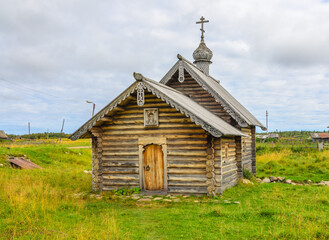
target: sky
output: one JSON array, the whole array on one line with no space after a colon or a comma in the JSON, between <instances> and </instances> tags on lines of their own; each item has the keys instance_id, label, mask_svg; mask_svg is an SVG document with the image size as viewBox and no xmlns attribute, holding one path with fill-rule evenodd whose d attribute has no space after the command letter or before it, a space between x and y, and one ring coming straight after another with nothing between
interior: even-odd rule
<instances>
[{"instance_id":1,"label":"sky","mask_svg":"<svg viewBox=\"0 0 329 240\"><path fill-rule=\"evenodd\" d=\"M138 72L158 82L177 61L177 52L193 62L192 54L200 42L200 25L194 24L202 15L211 22L205 24L205 40L207 45L213 52L210 74L215 78L258 119L265 125L265 110L269 111L269 131L302 130L325 130L329 123L329 2L317 0L201 0L136 1L128 0L123 1L59 0L50 1L38 0L0 0L0 129L10 134L28 134L28 121L31 125L31 132L59 132L64 118L65 120L64 132L72 133L91 117L92 107L86 100L96 103L96 113L134 82L133 72Z\"/></svg>"}]
</instances>

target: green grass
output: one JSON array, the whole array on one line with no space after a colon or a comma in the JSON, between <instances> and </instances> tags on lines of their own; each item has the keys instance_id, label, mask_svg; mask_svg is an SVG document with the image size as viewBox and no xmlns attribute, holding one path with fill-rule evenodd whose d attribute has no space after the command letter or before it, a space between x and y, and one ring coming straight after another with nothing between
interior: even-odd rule
<instances>
[{"instance_id":1,"label":"green grass","mask_svg":"<svg viewBox=\"0 0 329 240\"><path fill-rule=\"evenodd\" d=\"M323 180L329 180L329 148L320 152L316 149L304 148L300 146L288 146L274 143L273 148L271 143L257 143L257 175L260 177L267 177L271 175L276 176L282 176L295 181L305 182L309 179L316 182Z\"/></svg>"},{"instance_id":2,"label":"green grass","mask_svg":"<svg viewBox=\"0 0 329 240\"><path fill-rule=\"evenodd\" d=\"M329 239L329 187L317 186L295 186L277 183L271 184L239 185L225 191L223 195L215 198L199 197L184 198L180 196L181 202L140 202L108 193L104 193L102 199L91 198L91 175L82 172L91 169L91 154L90 149L66 149L71 144L67 142L65 146L44 144L34 145L11 145L9 150L5 144L0 145L0 163L6 163L6 155L26 156L44 168L33 170L19 170L6 167L0 168L0 239ZM284 149L282 159L273 149L258 150L260 161L258 165L260 174L267 175L264 167L267 163L267 157L276 164L283 164L284 170L279 167L273 169L273 175L280 175L284 176L288 168L292 175L296 172L304 176L299 169L300 165L295 163L305 164L296 156L304 156L301 152L296 154ZM310 152L311 161L321 165L322 161L322 153ZM314 180L327 176L322 174L317 175L315 170L311 172ZM292 158L294 164L282 163L278 160ZM73 197L74 193L84 193L80 198ZM316 162L317 156L321 161ZM328 160L325 154L324 161ZM235 200L241 203L234 204Z\"/></svg>"}]
</instances>

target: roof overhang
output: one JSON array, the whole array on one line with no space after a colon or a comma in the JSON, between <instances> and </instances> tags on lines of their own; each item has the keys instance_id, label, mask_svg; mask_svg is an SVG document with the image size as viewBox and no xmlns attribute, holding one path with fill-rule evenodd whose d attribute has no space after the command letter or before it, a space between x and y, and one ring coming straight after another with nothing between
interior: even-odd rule
<instances>
[{"instance_id":1,"label":"roof overhang","mask_svg":"<svg viewBox=\"0 0 329 240\"><path fill-rule=\"evenodd\" d=\"M167 73L161 80L160 83L167 84L172 77L178 70L180 65L184 67L184 68L200 86L210 94L217 102L221 104L231 117L238 123L240 127L247 127L248 125L261 127L261 129L265 131L266 129L252 114L239 103L239 107L244 109L242 110L248 113L249 118L239 113L239 111L228 101L223 98L211 85L220 85L220 82L212 77L203 73L202 70L190 62L179 54L177 56L178 60L175 64ZM222 87L220 88L224 91L226 95L228 95L238 103L238 101L232 96ZM205 77L207 81L205 81Z\"/></svg>"},{"instance_id":2,"label":"roof overhang","mask_svg":"<svg viewBox=\"0 0 329 240\"><path fill-rule=\"evenodd\" d=\"M112 111L121 103L137 90L142 84L143 89L147 90L183 114L191 119L191 121L198 125L215 137L221 137L222 135L233 136L249 136L235 128L200 105L182 93L170 87L152 80L144 77L142 74L134 73L136 81L115 99L73 133L69 138L73 140L91 137L90 131L96 124L99 121Z\"/></svg>"}]
</instances>

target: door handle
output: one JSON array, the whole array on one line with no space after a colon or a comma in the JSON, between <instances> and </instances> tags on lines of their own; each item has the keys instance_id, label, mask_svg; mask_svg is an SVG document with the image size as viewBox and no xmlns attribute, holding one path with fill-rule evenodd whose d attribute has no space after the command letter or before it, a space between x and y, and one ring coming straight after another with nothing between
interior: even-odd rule
<instances>
[{"instance_id":1,"label":"door handle","mask_svg":"<svg viewBox=\"0 0 329 240\"><path fill-rule=\"evenodd\" d=\"M147 171L151 170L150 169L149 165L147 165L146 170Z\"/></svg>"}]
</instances>

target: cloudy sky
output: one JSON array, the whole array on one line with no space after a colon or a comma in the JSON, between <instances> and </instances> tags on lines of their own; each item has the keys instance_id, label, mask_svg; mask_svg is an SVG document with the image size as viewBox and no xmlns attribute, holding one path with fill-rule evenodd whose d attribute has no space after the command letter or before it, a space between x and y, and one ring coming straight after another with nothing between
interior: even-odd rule
<instances>
[{"instance_id":1,"label":"cloudy sky","mask_svg":"<svg viewBox=\"0 0 329 240\"><path fill-rule=\"evenodd\" d=\"M86 103L86 99L96 103L96 112L102 108L134 81L132 74L135 71L155 80L159 81L177 60L177 52L192 61L192 54L200 40L199 25L194 24L202 15L211 21L206 25L205 41L214 54L209 72L261 121L265 124L265 110L269 110L269 130L324 130L329 124L329 2L318 0L215 0L189 0L150 1L60 0L49 1L39 0L0 0L0 130L4 130L8 133L21 134L27 133L27 123L31 122L31 132L60 131L62 121L65 117L65 132L71 133L83 124L91 115L92 105Z\"/></svg>"}]
</instances>

